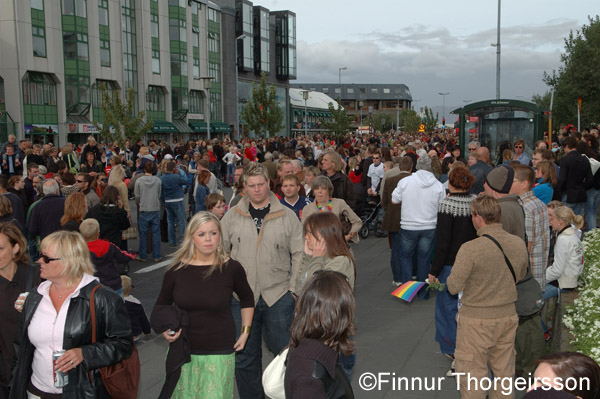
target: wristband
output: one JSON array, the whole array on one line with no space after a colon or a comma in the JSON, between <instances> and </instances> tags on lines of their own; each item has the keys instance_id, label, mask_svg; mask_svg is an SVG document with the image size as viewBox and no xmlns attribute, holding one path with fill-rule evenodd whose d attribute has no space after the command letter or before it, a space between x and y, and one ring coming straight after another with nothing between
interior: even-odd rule
<instances>
[{"instance_id":1,"label":"wristband","mask_svg":"<svg viewBox=\"0 0 600 399\"><path fill-rule=\"evenodd\" d=\"M242 326L241 329L241 333L246 333L250 334L251 328L251 326Z\"/></svg>"}]
</instances>

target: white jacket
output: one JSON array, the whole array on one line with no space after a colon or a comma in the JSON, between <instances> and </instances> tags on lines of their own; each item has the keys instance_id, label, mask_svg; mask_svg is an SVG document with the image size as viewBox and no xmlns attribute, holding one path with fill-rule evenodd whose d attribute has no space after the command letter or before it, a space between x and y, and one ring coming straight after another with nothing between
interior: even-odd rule
<instances>
[{"instance_id":1,"label":"white jacket","mask_svg":"<svg viewBox=\"0 0 600 399\"><path fill-rule=\"evenodd\" d=\"M401 229L408 230L429 230L436 229L438 208L439 203L446 195L445 191L442 185L435 177L432 173L424 170L420 170L399 181L397 186L392 193L392 202L396 204L401 203Z\"/></svg>"},{"instance_id":2,"label":"white jacket","mask_svg":"<svg viewBox=\"0 0 600 399\"><path fill-rule=\"evenodd\" d=\"M584 265L583 247L573 227L569 227L557 236L557 238L554 250L554 261L552 265L546 269L546 281L549 282L557 280L561 289L578 287L578 276L582 273Z\"/></svg>"}]
</instances>

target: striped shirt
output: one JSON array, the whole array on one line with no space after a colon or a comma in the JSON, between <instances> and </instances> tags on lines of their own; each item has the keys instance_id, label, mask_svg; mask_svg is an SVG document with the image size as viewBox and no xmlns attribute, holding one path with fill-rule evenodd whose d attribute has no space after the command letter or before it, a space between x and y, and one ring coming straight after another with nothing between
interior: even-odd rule
<instances>
[{"instance_id":1,"label":"striped shirt","mask_svg":"<svg viewBox=\"0 0 600 399\"><path fill-rule=\"evenodd\" d=\"M529 258L533 277L537 280L543 291L546 285L545 273L548 260L550 241L550 232L548 212L545 204L534 195L533 191L529 191L519 196L519 202L522 206L525 214L525 230L528 243L532 246L529 254Z\"/></svg>"}]
</instances>

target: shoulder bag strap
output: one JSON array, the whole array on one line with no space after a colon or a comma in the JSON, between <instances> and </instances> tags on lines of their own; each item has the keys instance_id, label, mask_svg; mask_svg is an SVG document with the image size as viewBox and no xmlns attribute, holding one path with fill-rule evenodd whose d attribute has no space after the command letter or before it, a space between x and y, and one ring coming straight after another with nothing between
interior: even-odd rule
<instances>
[{"instance_id":1,"label":"shoulder bag strap","mask_svg":"<svg viewBox=\"0 0 600 399\"><path fill-rule=\"evenodd\" d=\"M512 275L513 279L515 283L517 282L516 275L513 267L511 263L507 257L501 246L496 239L495 239L491 236L487 234L485 234L481 236L489 239L496 244L501 251L504 257L506 263Z\"/></svg>"},{"instance_id":2,"label":"shoulder bag strap","mask_svg":"<svg viewBox=\"0 0 600 399\"><path fill-rule=\"evenodd\" d=\"M96 285L92 290L90 296L90 313L92 332L92 344L96 342L96 317L95 296L95 292L102 286L100 285Z\"/></svg>"}]
</instances>

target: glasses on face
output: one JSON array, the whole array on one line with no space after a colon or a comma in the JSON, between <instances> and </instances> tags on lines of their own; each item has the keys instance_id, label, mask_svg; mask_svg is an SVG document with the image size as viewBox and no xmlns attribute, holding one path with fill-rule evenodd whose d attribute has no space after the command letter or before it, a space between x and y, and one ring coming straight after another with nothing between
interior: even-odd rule
<instances>
[{"instance_id":1,"label":"glasses on face","mask_svg":"<svg viewBox=\"0 0 600 399\"><path fill-rule=\"evenodd\" d=\"M475 151L478 149L476 148L469 148L469 151Z\"/></svg>"},{"instance_id":2,"label":"glasses on face","mask_svg":"<svg viewBox=\"0 0 600 399\"><path fill-rule=\"evenodd\" d=\"M77 183L83 183L86 181L84 180L76 180Z\"/></svg>"},{"instance_id":3,"label":"glasses on face","mask_svg":"<svg viewBox=\"0 0 600 399\"><path fill-rule=\"evenodd\" d=\"M523 146L521 145L516 145L513 147L518 148L523 148Z\"/></svg>"},{"instance_id":4,"label":"glasses on face","mask_svg":"<svg viewBox=\"0 0 600 399\"><path fill-rule=\"evenodd\" d=\"M380 159L380 157L373 157L373 159Z\"/></svg>"},{"instance_id":5,"label":"glasses on face","mask_svg":"<svg viewBox=\"0 0 600 399\"><path fill-rule=\"evenodd\" d=\"M53 261L59 260L62 258L52 258L44 254L42 254L40 259L44 260L43 261L43 263L47 264Z\"/></svg>"},{"instance_id":6,"label":"glasses on face","mask_svg":"<svg viewBox=\"0 0 600 399\"><path fill-rule=\"evenodd\" d=\"M101 181L107 183L108 182L108 178L105 178L101 179Z\"/></svg>"}]
</instances>

